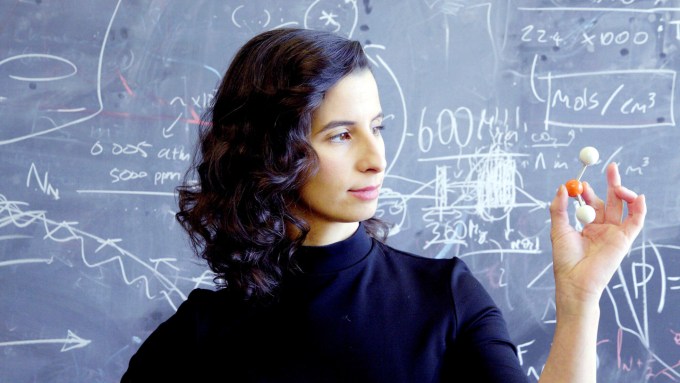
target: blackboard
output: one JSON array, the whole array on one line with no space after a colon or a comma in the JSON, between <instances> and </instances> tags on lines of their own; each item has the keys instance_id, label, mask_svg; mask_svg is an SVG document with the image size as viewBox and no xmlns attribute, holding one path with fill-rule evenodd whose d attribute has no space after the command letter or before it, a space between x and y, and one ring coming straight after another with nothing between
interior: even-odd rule
<instances>
[{"instance_id":1,"label":"blackboard","mask_svg":"<svg viewBox=\"0 0 680 383\"><path fill-rule=\"evenodd\" d=\"M597 351L599 382L671 382L680 381L680 132L675 119L677 71L680 67L680 1L593 0L589 1L312 0L282 1L161 0L75 1L5 0L0 5L0 382L115 382L140 344L196 287L213 288L211 273L192 254L188 241L173 216L177 208L174 189L190 162L197 126L235 49L259 31L285 26L330 30L362 42L374 65L387 122L386 139L389 170L380 198L379 215L396 225L387 243L425 257L462 257L503 309L528 377L534 382L545 360L555 323L548 206L558 185L577 176L582 167L577 155L583 146L596 146L601 161L585 170L584 178L603 194L605 165L618 162L626 186L647 195L649 210L646 226L603 296Z\"/></svg>"}]
</instances>

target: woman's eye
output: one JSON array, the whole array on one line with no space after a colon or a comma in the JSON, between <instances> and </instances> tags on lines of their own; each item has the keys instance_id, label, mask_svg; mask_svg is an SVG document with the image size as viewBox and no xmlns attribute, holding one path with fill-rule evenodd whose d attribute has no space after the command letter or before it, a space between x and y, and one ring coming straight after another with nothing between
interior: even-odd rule
<instances>
[{"instance_id":1,"label":"woman's eye","mask_svg":"<svg viewBox=\"0 0 680 383\"><path fill-rule=\"evenodd\" d=\"M351 139L351 134L350 136L349 132L343 132L330 137L330 140L333 142L340 142L345 141Z\"/></svg>"},{"instance_id":2,"label":"woman's eye","mask_svg":"<svg viewBox=\"0 0 680 383\"><path fill-rule=\"evenodd\" d=\"M379 136L381 133L385 128L385 126L383 125L379 125L379 126L372 127L374 135Z\"/></svg>"}]
</instances>

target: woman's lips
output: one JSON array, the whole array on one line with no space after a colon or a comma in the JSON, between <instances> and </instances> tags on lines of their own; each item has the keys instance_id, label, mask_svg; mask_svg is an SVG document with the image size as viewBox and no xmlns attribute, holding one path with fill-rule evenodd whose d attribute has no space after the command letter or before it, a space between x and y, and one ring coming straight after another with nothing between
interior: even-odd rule
<instances>
[{"instance_id":1,"label":"woman's lips","mask_svg":"<svg viewBox=\"0 0 680 383\"><path fill-rule=\"evenodd\" d=\"M377 199L379 195L380 187L379 185L358 189L353 189L349 190L350 194L361 200L368 201Z\"/></svg>"}]
</instances>

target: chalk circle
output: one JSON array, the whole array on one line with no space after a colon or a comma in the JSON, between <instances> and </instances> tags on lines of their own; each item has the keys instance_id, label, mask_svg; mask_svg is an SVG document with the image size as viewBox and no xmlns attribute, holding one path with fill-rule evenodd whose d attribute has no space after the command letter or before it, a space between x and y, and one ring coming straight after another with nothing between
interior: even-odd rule
<instances>
[{"instance_id":1,"label":"chalk circle","mask_svg":"<svg viewBox=\"0 0 680 383\"><path fill-rule=\"evenodd\" d=\"M66 64L72 68L72 72L63 75L46 77L39 76L31 77L12 75L10 73L9 77L15 80L21 81L38 82L55 81L65 79L74 75L77 73L77 66L70 61L61 57L47 54L23 54L21 55L13 56L0 61L0 66L17 60L34 59L47 59L52 60Z\"/></svg>"}]
</instances>

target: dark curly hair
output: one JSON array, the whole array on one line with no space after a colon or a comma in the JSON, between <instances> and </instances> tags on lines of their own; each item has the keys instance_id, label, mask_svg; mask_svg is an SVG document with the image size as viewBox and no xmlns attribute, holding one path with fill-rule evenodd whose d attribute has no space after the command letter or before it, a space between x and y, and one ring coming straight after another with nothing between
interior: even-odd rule
<instances>
[{"instance_id":1,"label":"dark curly hair","mask_svg":"<svg viewBox=\"0 0 680 383\"><path fill-rule=\"evenodd\" d=\"M356 70L371 68L360 44L328 32L291 28L284 28L264 32L252 38L236 53L203 120L193 165L178 188L179 208L176 218L188 233L196 253L205 260L216 275L215 283L239 293L246 299L274 298L282 276L287 272L296 270L294 255L309 231L307 223L292 214L290 209L299 199L299 189L318 168L318 159L308 140L311 128L312 113L320 106L327 91L342 78ZM364 221L364 226L370 235L383 242L388 234L388 225L375 218ZM295 233L291 233L290 227L296 227Z\"/></svg>"}]
</instances>

